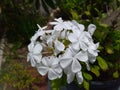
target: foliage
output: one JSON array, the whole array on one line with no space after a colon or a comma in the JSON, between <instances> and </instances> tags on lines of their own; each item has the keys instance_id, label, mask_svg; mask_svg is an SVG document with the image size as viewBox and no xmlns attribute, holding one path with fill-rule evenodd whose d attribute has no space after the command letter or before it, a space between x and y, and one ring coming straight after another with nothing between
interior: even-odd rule
<instances>
[{"instance_id":1,"label":"foliage","mask_svg":"<svg viewBox=\"0 0 120 90\"><path fill-rule=\"evenodd\" d=\"M120 3L120 1L118 0L113 0L115 1L111 0L56 0L56 4L60 7L61 11L61 12L65 12L68 16L69 18L70 16L72 20L73 19L78 20L78 21L82 19L83 20L87 20L85 19L90 20L91 20L95 18L96 17L100 18L104 17L109 13L110 13L111 10L114 10L119 7Z\"/></svg>"},{"instance_id":2,"label":"foliage","mask_svg":"<svg viewBox=\"0 0 120 90\"><path fill-rule=\"evenodd\" d=\"M108 26L107 28L105 25L101 25L99 23L98 30L96 30L95 34L95 38L100 41L100 51L99 56L101 56L97 58L98 62L98 65L99 63L101 69L108 74L108 78L109 77L113 78L112 77L114 73L114 72L118 71L116 72L120 72L120 56L119 58L120 52L120 30L115 30L112 28ZM111 71L108 73L109 69ZM101 27L104 29L100 29ZM100 25L100 28L99 27Z\"/></svg>"},{"instance_id":3,"label":"foliage","mask_svg":"<svg viewBox=\"0 0 120 90\"><path fill-rule=\"evenodd\" d=\"M92 65L91 66L91 70L90 75L92 75L93 79L91 80L98 80L102 81L115 79L120 77L120 56L119 58L120 52L120 30L115 30L115 28L102 23L103 22L100 22L98 18L94 18L93 21L93 23L97 26L97 30L95 31L94 36L95 42L100 42L99 51L100 49L99 56L97 58L96 64ZM84 23L88 24L91 21L84 21ZM83 84L84 88L88 89L88 87L84 85ZM86 80L85 83L90 82Z\"/></svg>"},{"instance_id":4,"label":"foliage","mask_svg":"<svg viewBox=\"0 0 120 90\"><path fill-rule=\"evenodd\" d=\"M37 12L35 8L34 10L33 1L34 0L22 0L24 1L20 0L21 1L12 0L8 1L10 0L4 0L2 3L2 14L4 26L4 28L8 38L9 38L9 42L10 40L14 42L17 41L24 43L29 42L29 38L32 36L35 31L34 31L36 28L37 23L41 23L43 25L47 22L44 22L48 19L40 15L41 14Z\"/></svg>"},{"instance_id":5,"label":"foliage","mask_svg":"<svg viewBox=\"0 0 120 90\"><path fill-rule=\"evenodd\" d=\"M28 44L29 39L33 34L35 32L34 29L36 29L36 25L38 25L35 23L39 23L39 22L43 24L46 23L43 21L45 20L40 17L36 16L36 18L34 18L35 14L34 16L32 15L21 15L23 16L19 15L18 15L15 13L14 15L12 14L14 16L12 19L12 17L9 19L7 19L11 22L9 23L11 24L7 23L9 26L8 25L9 29L6 34L7 34L8 39L9 37L9 42L10 40L15 42L16 41L22 42L25 43L27 42ZM12 37L15 35L16 38ZM17 24L16 21L15 20L17 20ZM11 26L12 23L13 26Z\"/></svg>"},{"instance_id":6,"label":"foliage","mask_svg":"<svg viewBox=\"0 0 120 90\"><path fill-rule=\"evenodd\" d=\"M13 90L17 90L15 89L20 90L25 90L23 89L28 90L31 88L40 87L34 84L37 83L39 83L37 84L44 82L44 78L43 80L40 76L37 76L37 74L36 70L33 69L25 66L21 63L19 62L17 62L13 60L11 62L11 59L9 63L9 61L5 63L3 67L4 67L0 73L0 82L3 86L4 89L5 85L7 85L6 88L6 89Z\"/></svg>"}]
</instances>

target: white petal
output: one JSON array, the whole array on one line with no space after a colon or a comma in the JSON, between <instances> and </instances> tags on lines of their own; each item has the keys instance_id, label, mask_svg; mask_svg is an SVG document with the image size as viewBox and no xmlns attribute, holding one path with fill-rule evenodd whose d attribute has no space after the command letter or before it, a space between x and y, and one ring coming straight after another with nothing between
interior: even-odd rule
<instances>
[{"instance_id":1,"label":"white petal","mask_svg":"<svg viewBox=\"0 0 120 90\"><path fill-rule=\"evenodd\" d=\"M31 63L32 68L33 67L35 67L36 63L34 59L33 58L32 56L30 61Z\"/></svg>"},{"instance_id":2,"label":"white petal","mask_svg":"<svg viewBox=\"0 0 120 90\"><path fill-rule=\"evenodd\" d=\"M80 32L79 28L75 26L72 26L72 29L71 29L73 33Z\"/></svg>"},{"instance_id":3,"label":"white petal","mask_svg":"<svg viewBox=\"0 0 120 90\"><path fill-rule=\"evenodd\" d=\"M95 30L96 30L96 26L94 24L90 24L88 27L88 31L92 36Z\"/></svg>"},{"instance_id":4,"label":"white petal","mask_svg":"<svg viewBox=\"0 0 120 90\"><path fill-rule=\"evenodd\" d=\"M84 31L85 28L83 24L78 24L79 29L82 31Z\"/></svg>"},{"instance_id":5,"label":"white petal","mask_svg":"<svg viewBox=\"0 0 120 90\"><path fill-rule=\"evenodd\" d=\"M96 50L99 46L99 43L100 42L96 43Z\"/></svg>"},{"instance_id":6,"label":"white petal","mask_svg":"<svg viewBox=\"0 0 120 90\"><path fill-rule=\"evenodd\" d=\"M89 48L93 50L95 50L99 47L99 43L94 44L92 41L89 45Z\"/></svg>"},{"instance_id":7,"label":"white petal","mask_svg":"<svg viewBox=\"0 0 120 90\"><path fill-rule=\"evenodd\" d=\"M55 48L60 51L63 51L65 47L64 44L57 40L53 43L55 43Z\"/></svg>"},{"instance_id":8,"label":"white petal","mask_svg":"<svg viewBox=\"0 0 120 90\"><path fill-rule=\"evenodd\" d=\"M45 26L43 27L41 28L44 29L45 29L49 26Z\"/></svg>"},{"instance_id":9,"label":"white petal","mask_svg":"<svg viewBox=\"0 0 120 90\"><path fill-rule=\"evenodd\" d=\"M58 22L63 22L63 21L61 17L57 19L55 18L54 20Z\"/></svg>"},{"instance_id":10,"label":"white petal","mask_svg":"<svg viewBox=\"0 0 120 90\"><path fill-rule=\"evenodd\" d=\"M52 59L49 61L52 61L52 66L54 66L55 64L55 66L59 64L59 59L57 57L53 56L52 55L50 59Z\"/></svg>"},{"instance_id":11,"label":"white petal","mask_svg":"<svg viewBox=\"0 0 120 90\"><path fill-rule=\"evenodd\" d=\"M59 37L60 33L60 31L53 30L52 34L52 38L55 39Z\"/></svg>"},{"instance_id":12,"label":"white petal","mask_svg":"<svg viewBox=\"0 0 120 90\"><path fill-rule=\"evenodd\" d=\"M52 65L53 62L51 61L49 57L43 57L42 59L42 63L43 65L48 67Z\"/></svg>"},{"instance_id":13,"label":"white petal","mask_svg":"<svg viewBox=\"0 0 120 90\"><path fill-rule=\"evenodd\" d=\"M74 79L75 74L73 73L69 73L71 74L67 74L67 83L70 84Z\"/></svg>"},{"instance_id":14,"label":"white petal","mask_svg":"<svg viewBox=\"0 0 120 90\"><path fill-rule=\"evenodd\" d=\"M52 69L49 69L48 76L48 77L50 80L54 80L54 79L58 78L58 74Z\"/></svg>"},{"instance_id":15,"label":"white petal","mask_svg":"<svg viewBox=\"0 0 120 90\"><path fill-rule=\"evenodd\" d=\"M47 74L48 70L48 67L41 66L40 65L37 69L39 73L43 76Z\"/></svg>"},{"instance_id":16,"label":"white petal","mask_svg":"<svg viewBox=\"0 0 120 90\"><path fill-rule=\"evenodd\" d=\"M68 39L71 41L69 42L75 43L73 42L78 42L78 40L75 34L69 34Z\"/></svg>"},{"instance_id":17,"label":"white petal","mask_svg":"<svg viewBox=\"0 0 120 90\"><path fill-rule=\"evenodd\" d=\"M83 62L86 62L88 60L88 56L87 52L84 51L80 51L76 56L76 58L79 58L77 59Z\"/></svg>"},{"instance_id":18,"label":"white petal","mask_svg":"<svg viewBox=\"0 0 120 90\"><path fill-rule=\"evenodd\" d=\"M60 52L56 47L54 50L54 54L55 56L59 54Z\"/></svg>"},{"instance_id":19,"label":"white petal","mask_svg":"<svg viewBox=\"0 0 120 90\"><path fill-rule=\"evenodd\" d=\"M80 50L80 46L79 42L75 42L77 43L72 43L71 46L74 50L79 51Z\"/></svg>"},{"instance_id":20,"label":"white petal","mask_svg":"<svg viewBox=\"0 0 120 90\"><path fill-rule=\"evenodd\" d=\"M88 52L93 55L96 56L98 56L98 51L96 50L88 49Z\"/></svg>"},{"instance_id":21,"label":"white petal","mask_svg":"<svg viewBox=\"0 0 120 90\"><path fill-rule=\"evenodd\" d=\"M42 45L39 43L37 43L34 48L33 51L34 54L40 54L42 50Z\"/></svg>"},{"instance_id":22,"label":"white petal","mask_svg":"<svg viewBox=\"0 0 120 90\"><path fill-rule=\"evenodd\" d=\"M84 31L84 34L86 38L92 39L92 38L89 32Z\"/></svg>"},{"instance_id":23,"label":"white petal","mask_svg":"<svg viewBox=\"0 0 120 90\"><path fill-rule=\"evenodd\" d=\"M47 26L41 27L38 23L37 25L40 31L42 31L42 30L47 28Z\"/></svg>"},{"instance_id":24,"label":"white petal","mask_svg":"<svg viewBox=\"0 0 120 90\"><path fill-rule=\"evenodd\" d=\"M28 46L29 53L30 52L32 52L34 45L34 43L32 41Z\"/></svg>"},{"instance_id":25,"label":"white petal","mask_svg":"<svg viewBox=\"0 0 120 90\"><path fill-rule=\"evenodd\" d=\"M35 35L31 37L31 41L34 41L32 42L36 41L39 36L36 34Z\"/></svg>"},{"instance_id":26,"label":"white petal","mask_svg":"<svg viewBox=\"0 0 120 90\"><path fill-rule=\"evenodd\" d=\"M71 24L71 22L67 21L68 22L63 22L64 26L64 29L71 30L72 29Z\"/></svg>"},{"instance_id":27,"label":"white petal","mask_svg":"<svg viewBox=\"0 0 120 90\"><path fill-rule=\"evenodd\" d=\"M41 28L39 24L37 24L38 28L40 29Z\"/></svg>"},{"instance_id":28,"label":"white petal","mask_svg":"<svg viewBox=\"0 0 120 90\"><path fill-rule=\"evenodd\" d=\"M46 33L43 31L38 31L36 34L39 36L44 35Z\"/></svg>"},{"instance_id":29,"label":"white petal","mask_svg":"<svg viewBox=\"0 0 120 90\"><path fill-rule=\"evenodd\" d=\"M57 67L54 68L54 71L60 74L61 72L62 74L62 69L58 64Z\"/></svg>"},{"instance_id":30,"label":"white petal","mask_svg":"<svg viewBox=\"0 0 120 90\"><path fill-rule=\"evenodd\" d=\"M65 51L64 55L62 56L67 58L68 56L69 58L73 56L73 53L71 48L67 48Z\"/></svg>"},{"instance_id":31,"label":"white petal","mask_svg":"<svg viewBox=\"0 0 120 90\"><path fill-rule=\"evenodd\" d=\"M64 72L66 75L71 73L72 72L71 67L71 65L67 66L65 69L64 67Z\"/></svg>"},{"instance_id":32,"label":"white petal","mask_svg":"<svg viewBox=\"0 0 120 90\"><path fill-rule=\"evenodd\" d=\"M85 28L83 24L80 24L74 20L72 20L72 23L76 26L82 31L84 31Z\"/></svg>"},{"instance_id":33,"label":"white petal","mask_svg":"<svg viewBox=\"0 0 120 90\"><path fill-rule=\"evenodd\" d=\"M60 31L63 30L63 25L61 23L59 26L59 24L55 26L54 25L54 30Z\"/></svg>"},{"instance_id":34,"label":"white petal","mask_svg":"<svg viewBox=\"0 0 120 90\"><path fill-rule=\"evenodd\" d=\"M77 61L79 60L74 59L72 63L72 72L76 73L77 72L81 70L81 66L79 62Z\"/></svg>"},{"instance_id":35,"label":"white petal","mask_svg":"<svg viewBox=\"0 0 120 90\"><path fill-rule=\"evenodd\" d=\"M28 53L27 57L27 61L30 61L32 67L35 67L36 65L36 63L34 57L31 53Z\"/></svg>"},{"instance_id":36,"label":"white petal","mask_svg":"<svg viewBox=\"0 0 120 90\"><path fill-rule=\"evenodd\" d=\"M66 36L66 31L64 29L61 33L61 37L60 35L61 39L65 39L67 35Z\"/></svg>"},{"instance_id":37,"label":"white petal","mask_svg":"<svg viewBox=\"0 0 120 90\"><path fill-rule=\"evenodd\" d=\"M48 24L53 25L57 25L59 23L57 22L51 22Z\"/></svg>"},{"instance_id":38,"label":"white petal","mask_svg":"<svg viewBox=\"0 0 120 90\"><path fill-rule=\"evenodd\" d=\"M73 20L72 19L72 23L76 26L78 26L78 25L77 21Z\"/></svg>"},{"instance_id":39,"label":"white petal","mask_svg":"<svg viewBox=\"0 0 120 90\"><path fill-rule=\"evenodd\" d=\"M52 47L53 44L53 40L50 36L47 40L47 43L49 47Z\"/></svg>"},{"instance_id":40,"label":"white petal","mask_svg":"<svg viewBox=\"0 0 120 90\"><path fill-rule=\"evenodd\" d=\"M34 55L33 57L36 62L38 63L42 62L41 61L42 56L40 55Z\"/></svg>"},{"instance_id":41,"label":"white petal","mask_svg":"<svg viewBox=\"0 0 120 90\"><path fill-rule=\"evenodd\" d=\"M84 42L80 42L80 46L82 50L86 51L88 48L88 47Z\"/></svg>"},{"instance_id":42,"label":"white petal","mask_svg":"<svg viewBox=\"0 0 120 90\"><path fill-rule=\"evenodd\" d=\"M81 72L78 72L76 75L78 83L81 84L82 84L83 80L83 77Z\"/></svg>"},{"instance_id":43,"label":"white petal","mask_svg":"<svg viewBox=\"0 0 120 90\"><path fill-rule=\"evenodd\" d=\"M72 60L72 59L68 57L69 58L63 58L60 60L60 64L62 68L66 68L67 66L71 64Z\"/></svg>"},{"instance_id":44,"label":"white petal","mask_svg":"<svg viewBox=\"0 0 120 90\"><path fill-rule=\"evenodd\" d=\"M89 54L89 61L90 63L94 63L96 60L96 56L94 56L91 54Z\"/></svg>"}]
</instances>

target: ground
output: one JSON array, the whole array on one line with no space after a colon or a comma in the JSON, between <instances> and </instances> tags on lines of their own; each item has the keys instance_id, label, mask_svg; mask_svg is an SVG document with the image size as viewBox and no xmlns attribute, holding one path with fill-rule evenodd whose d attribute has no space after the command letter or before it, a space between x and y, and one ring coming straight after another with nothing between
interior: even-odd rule
<instances>
[{"instance_id":1,"label":"ground","mask_svg":"<svg viewBox=\"0 0 120 90\"><path fill-rule=\"evenodd\" d=\"M9 43L6 41L7 43L5 43L4 53L3 57L4 57L2 61L2 70L0 74L3 75L0 79L2 83L3 83L5 84L0 84L0 90L4 88L4 90L42 90L47 90L47 83L48 81L47 76L42 76L37 72L36 68L32 67L31 68L30 62L27 62L27 55L28 51L27 49L27 45L23 46L18 47L20 46L16 44L13 44ZM23 79L27 77L25 76L28 76L28 80L29 78L33 81L27 80L26 78L25 85L24 84L23 88L20 87L23 85L19 85L17 84L21 84L21 82L23 83L25 79ZM13 81L11 78L14 74L15 75L15 79L13 76ZM5 78L6 76L4 75L7 75L9 79L9 80ZM16 88L18 89L16 89L15 85L17 85L19 86ZM31 84L27 86L29 86L30 87L25 87L28 85L26 84ZM3 73L5 72L5 74L1 74ZM18 80L19 79L21 80ZM30 82L27 82L28 81ZM12 89L11 88L12 86Z\"/></svg>"}]
</instances>

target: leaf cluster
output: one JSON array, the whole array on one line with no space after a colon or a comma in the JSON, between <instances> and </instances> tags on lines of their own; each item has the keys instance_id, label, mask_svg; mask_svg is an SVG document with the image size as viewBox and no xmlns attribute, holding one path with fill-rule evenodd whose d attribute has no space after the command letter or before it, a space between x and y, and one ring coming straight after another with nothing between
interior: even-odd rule
<instances>
[{"instance_id":1,"label":"leaf cluster","mask_svg":"<svg viewBox=\"0 0 120 90\"><path fill-rule=\"evenodd\" d=\"M7 62L3 65L2 70L0 73L0 83L1 83L0 85L2 85L2 89L6 87L7 89L12 90L17 90L15 89L20 90L28 90L32 88L33 88L33 89L37 87L38 89L38 86L34 84L42 82L44 82L44 78L42 81L42 78L35 76L34 77L34 73L36 75L38 74L35 72L38 72L32 69L32 67L29 71L29 68L24 66L23 65L22 63L18 63L18 62L11 60L13 61ZM7 87L5 86L6 84L7 86Z\"/></svg>"}]
</instances>

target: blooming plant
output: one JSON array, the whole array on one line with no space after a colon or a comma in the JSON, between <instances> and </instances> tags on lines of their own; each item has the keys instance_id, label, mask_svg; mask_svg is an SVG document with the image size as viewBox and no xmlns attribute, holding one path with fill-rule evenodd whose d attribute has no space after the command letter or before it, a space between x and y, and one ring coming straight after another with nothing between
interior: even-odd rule
<instances>
[{"instance_id":1,"label":"blooming plant","mask_svg":"<svg viewBox=\"0 0 120 90\"><path fill-rule=\"evenodd\" d=\"M94 63L96 60L96 58L98 55L99 50L97 50L99 43L94 43L92 36L95 30L96 30L96 26L94 24L90 24L88 27L88 30L85 30L85 28L83 24L80 24L75 21L76 20L68 21L63 21L62 18L58 18L54 20L56 21L48 23L52 26L53 26L52 29L47 29L47 26L46 26L42 28L38 25L39 29L38 30L31 39L31 43L28 46L29 53L28 53L27 57L27 61L30 61L32 66L37 68L38 72L43 76L47 74L49 80L54 80L58 78L60 78L64 75L66 75L67 79L68 80L66 80L68 84L72 82L75 78L76 77L77 82L80 84L82 84L84 79L83 80L82 69L85 67L83 67L85 64L86 70L90 71L90 63Z\"/></svg>"}]
</instances>

